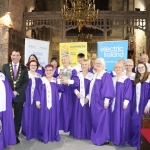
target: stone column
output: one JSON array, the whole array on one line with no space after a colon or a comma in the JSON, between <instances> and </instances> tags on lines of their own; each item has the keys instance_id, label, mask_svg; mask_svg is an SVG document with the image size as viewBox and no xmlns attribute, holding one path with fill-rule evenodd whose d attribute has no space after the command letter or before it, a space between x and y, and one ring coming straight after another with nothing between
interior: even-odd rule
<instances>
[{"instance_id":1,"label":"stone column","mask_svg":"<svg viewBox=\"0 0 150 150\"><path fill-rule=\"evenodd\" d=\"M146 33L145 31L146 37L146 51L150 59L150 3L149 5L146 10L147 10L148 16L147 15L146 26Z\"/></svg>"}]
</instances>

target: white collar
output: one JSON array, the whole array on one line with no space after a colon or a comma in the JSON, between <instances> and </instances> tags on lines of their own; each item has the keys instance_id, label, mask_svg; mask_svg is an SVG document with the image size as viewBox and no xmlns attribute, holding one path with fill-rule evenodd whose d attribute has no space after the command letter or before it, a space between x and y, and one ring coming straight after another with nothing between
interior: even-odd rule
<instances>
[{"instance_id":1,"label":"white collar","mask_svg":"<svg viewBox=\"0 0 150 150\"><path fill-rule=\"evenodd\" d=\"M128 77L125 75L123 75L118 81L119 82L124 83L124 82ZM117 76L113 77L113 80L117 81L117 80Z\"/></svg>"},{"instance_id":2,"label":"white collar","mask_svg":"<svg viewBox=\"0 0 150 150\"><path fill-rule=\"evenodd\" d=\"M93 73L89 72L88 72L86 76L83 78L90 80L91 81L93 79L94 75ZM80 72L76 75L80 78L82 76L83 76L82 72Z\"/></svg>"},{"instance_id":3,"label":"white collar","mask_svg":"<svg viewBox=\"0 0 150 150\"><path fill-rule=\"evenodd\" d=\"M45 84L47 81L50 82L56 83L56 78L52 77L51 81L48 81L46 77L44 75L41 79L43 84Z\"/></svg>"},{"instance_id":4,"label":"white collar","mask_svg":"<svg viewBox=\"0 0 150 150\"><path fill-rule=\"evenodd\" d=\"M19 66L19 62L16 64L15 64L12 62L13 67L15 65L17 65L17 68Z\"/></svg>"},{"instance_id":5,"label":"white collar","mask_svg":"<svg viewBox=\"0 0 150 150\"><path fill-rule=\"evenodd\" d=\"M28 71L29 78L41 78L41 75L40 74L36 72L35 76L32 75L30 71Z\"/></svg>"},{"instance_id":6,"label":"white collar","mask_svg":"<svg viewBox=\"0 0 150 150\"><path fill-rule=\"evenodd\" d=\"M0 80L4 80L3 81L5 80L5 76L1 71L0 74Z\"/></svg>"},{"instance_id":7,"label":"white collar","mask_svg":"<svg viewBox=\"0 0 150 150\"><path fill-rule=\"evenodd\" d=\"M100 72L96 78L99 79L101 79L105 72L106 74L106 71L104 70ZM98 73L95 73L95 77L96 75Z\"/></svg>"}]
</instances>

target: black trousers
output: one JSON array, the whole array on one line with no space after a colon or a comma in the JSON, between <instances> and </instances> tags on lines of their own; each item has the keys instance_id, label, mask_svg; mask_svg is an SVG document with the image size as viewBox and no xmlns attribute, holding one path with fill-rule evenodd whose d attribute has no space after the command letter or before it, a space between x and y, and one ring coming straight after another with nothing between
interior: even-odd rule
<instances>
[{"instance_id":1,"label":"black trousers","mask_svg":"<svg viewBox=\"0 0 150 150\"><path fill-rule=\"evenodd\" d=\"M16 137L20 136L19 135L19 133L21 125L22 114L23 106L23 102L14 102L13 100L12 106L13 104L14 112L14 121L15 127Z\"/></svg>"}]
</instances>

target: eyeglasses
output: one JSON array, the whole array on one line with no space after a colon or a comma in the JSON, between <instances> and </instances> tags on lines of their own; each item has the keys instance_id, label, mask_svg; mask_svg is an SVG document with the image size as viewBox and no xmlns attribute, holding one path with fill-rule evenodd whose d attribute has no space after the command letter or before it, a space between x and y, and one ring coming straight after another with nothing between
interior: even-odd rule
<instances>
[{"instance_id":1,"label":"eyeglasses","mask_svg":"<svg viewBox=\"0 0 150 150\"><path fill-rule=\"evenodd\" d=\"M129 67L134 66L132 65L126 65L124 66Z\"/></svg>"},{"instance_id":2,"label":"eyeglasses","mask_svg":"<svg viewBox=\"0 0 150 150\"><path fill-rule=\"evenodd\" d=\"M54 71L51 69L49 70L44 70L47 71Z\"/></svg>"},{"instance_id":3,"label":"eyeglasses","mask_svg":"<svg viewBox=\"0 0 150 150\"><path fill-rule=\"evenodd\" d=\"M38 65L29 65L32 67L36 67Z\"/></svg>"}]
</instances>

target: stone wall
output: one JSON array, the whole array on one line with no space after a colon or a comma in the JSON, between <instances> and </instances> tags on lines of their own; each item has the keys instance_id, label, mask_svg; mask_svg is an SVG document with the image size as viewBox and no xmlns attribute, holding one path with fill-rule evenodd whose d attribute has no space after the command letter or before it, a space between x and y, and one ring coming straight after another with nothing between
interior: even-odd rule
<instances>
[{"instance_id":1,"label":"stone wall","mask_svg":"<svg viewBox=\"0 0 150 150\"><path fill-rule=\"evenodd\" d=\"M143 32L143 31L139 29L135 29L135 37L136 51L136 63L137 63L139 59L141 54L146 53L146 39L145 32Z\"/></svg>"},{"instance_id":2,"label":"stone wall","mask_svg":"<svg viewBox=\"0 0 150 150\"><path fill-rule=\"evenodd\" d=\"M23 13L25 10L26 7L26 11L32 11L32 10L34 7L34 0L8 0L10 1L4 0L0 0L0 70L1 70L2 65L8 62L8 57L9 51L8 53L9 36L9 27L13 28L21 33L22 31L23 17ZM7 13L8 11L12 13Z\"/></svg>"},{"instance_id":3,"label":"stone wall","mask_svg":"<svg viewBox=\"0 0 150 150\"><path fill-rule=\"evenodd\" d=\"M0 71L1 69L3 64L7 63L8 61L8 27L6 26L0 25Z\"/></svg>"}]
</instances>

